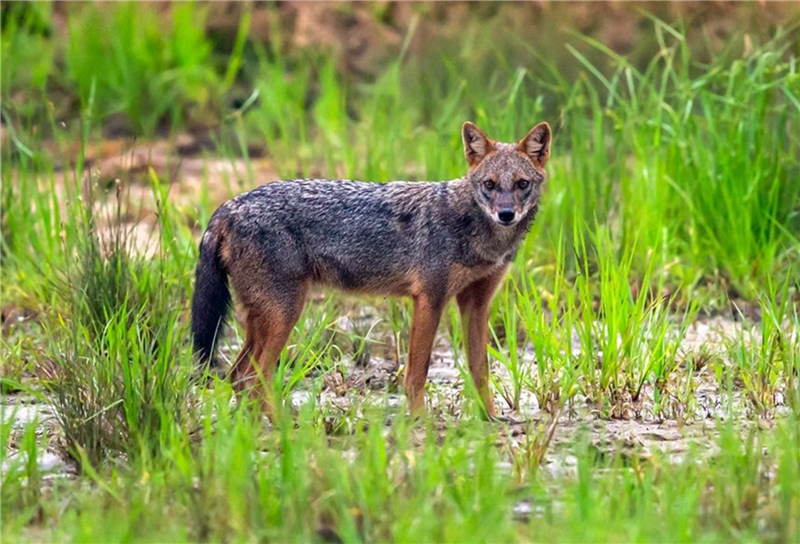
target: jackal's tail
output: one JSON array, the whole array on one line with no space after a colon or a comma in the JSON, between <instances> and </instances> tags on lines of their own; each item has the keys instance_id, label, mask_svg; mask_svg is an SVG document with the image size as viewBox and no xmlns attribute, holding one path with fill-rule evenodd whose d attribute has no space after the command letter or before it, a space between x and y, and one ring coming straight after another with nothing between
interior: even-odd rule
<instances>
[{"instance_id":1,"label":"jackal's tail","mask_svg":"<svg viewBox=\"0 0 800 544\"><path fill-rule=\"evenodd\" d=\"M220 223L212 223L202 240L200 246L200 256L196 271L195 289L192 302L192 310L191 327L194 351L202 368L214 368L219 365L213 355L217 339L224 326L225 318L231 302L231 297L227 274L219 254L221 240Z\"/></svg>"}]
</instances>

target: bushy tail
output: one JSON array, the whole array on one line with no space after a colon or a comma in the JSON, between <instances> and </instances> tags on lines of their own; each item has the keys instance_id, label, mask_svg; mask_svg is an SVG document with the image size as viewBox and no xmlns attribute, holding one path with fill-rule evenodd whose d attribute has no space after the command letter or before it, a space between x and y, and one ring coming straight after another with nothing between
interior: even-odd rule
<instances>
[{"instance_id":1,"label":"bushy tail","mask_svg":"<svg viewBox=\"0 0 800 544\"><path fill-rule=\"evenodd\" d=\"M200 246L200 257L196 272L195 290L193 294L191 327L194 350L200 364L204 368L215 368L218 362L212 357L217 338L223 328L228 309L231 303L231 298L227 274L220 259L219 252L220 236L211 225Z\"/></svg>"}]
</instances>

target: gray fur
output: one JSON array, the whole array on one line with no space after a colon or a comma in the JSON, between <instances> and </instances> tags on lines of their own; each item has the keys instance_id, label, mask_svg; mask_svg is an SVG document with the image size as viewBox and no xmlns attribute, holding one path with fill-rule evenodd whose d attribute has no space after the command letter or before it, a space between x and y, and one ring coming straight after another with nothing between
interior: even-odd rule
<instances>
[{"instance_id":1,"label":"gray fur","mask_svg":"<svg viewBox=\"0 0 800 544\"><path fill-rule=\"evenodd\" d=\"M252 283L269 280L276 296L306 281L353 291L398 295L412 295L412 279L418 278L428 292L445 296L448 273L454 262L469 268L490 268L510 262L534 218L540 183L532 184L528 195L514 195L524 213L519 222L510 227L498 225L487 212L492 206L481 190L480 180L491 172L503 187L511 183L515 162L527 162L498 155L492 162L491 169L481 168L466 178L445 182L393 182L382 184L342 180L304 179L272 182L238 196L220 207L209 224L210 233L224 223L233 266L228 267L234 287L240 298L247 299L249 290L260 290L267 286Z\"/></svg>"}]
</instances>

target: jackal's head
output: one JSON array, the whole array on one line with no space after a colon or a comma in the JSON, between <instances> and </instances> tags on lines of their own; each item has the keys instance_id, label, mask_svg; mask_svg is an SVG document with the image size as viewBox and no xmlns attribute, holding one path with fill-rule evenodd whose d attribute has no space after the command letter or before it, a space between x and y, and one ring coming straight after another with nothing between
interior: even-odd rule
<instances>
[{"instance_id":1,"label":"jackal's head","mask_svg":"<svg viewBox=\"0 0 800 544\"><path fill-rule=\"evenodd\" d=\"M539 123L526 134L519 142L511 144L496 142L490 139L474 124L467 122L462 127L462 137L469 168L466 178L472 185L476 202L493 221L503 226L515 225L537 207L546 175L544 168L550 154L551 130L547 123Z\"/></svg>"}]
</instances>

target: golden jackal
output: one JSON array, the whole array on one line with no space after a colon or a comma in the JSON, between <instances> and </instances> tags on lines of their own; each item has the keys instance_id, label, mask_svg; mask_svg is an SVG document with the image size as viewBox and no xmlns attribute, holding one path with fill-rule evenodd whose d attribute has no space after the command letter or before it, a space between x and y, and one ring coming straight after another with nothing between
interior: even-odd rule
<instances>
[{"instance_id":1,"label":"golden jackal","mask_svg":"<svg viewBox=\"0 0 800 544\"><path fill-rule=\"evenodd\" d=\"M213 364L213 348L231 302L229 281L247 315L243 322L247 338L229 374L238 390L253 385L259 372L270 381L281 352L303 308L309 285L318 284L355 292L412 297L414 308L410 345L404 383L411 413L425 411L424 390L435 333L446 302L455 295L465 330L469 368L487 414L493 416L492 397L488 381L488 315L492 296L506 273L537 212L550 151L551 133L548 123L540 123L516 144L493 142L474 123L463 124L462 135L469 169L463 178L442 182L394 182L383 184L338 180L301 179L272 182L231 199L215 212L201 241L192 309L192 333L196 353L204 364Z\"/></svg>"}]
</instances>

